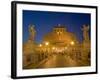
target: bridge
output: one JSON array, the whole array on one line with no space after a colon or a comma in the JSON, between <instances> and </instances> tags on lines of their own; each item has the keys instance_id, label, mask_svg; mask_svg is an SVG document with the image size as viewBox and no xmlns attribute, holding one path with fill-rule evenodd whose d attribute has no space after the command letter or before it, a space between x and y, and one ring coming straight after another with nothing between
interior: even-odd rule
<instances>
[{"instance_id":1,"label":"bridge","mask_svg":"<svg viewBox=\"0 0 100 80\"><path fill-rule=\"evenodd\" d=\"M62 53L58 54L54 54L52 55L47 58L46 58L38 63L39 64L34 65L34 63L32 63L26 66L28 67L25 68L30 69L38 69L41 68L39 69L44 68L58 68L67 67L71 67L80 66L80 62L81 64L82 62L77 61L77 58L76 60L71 57L67 55L61 54Z\"/></svg>"}]
</instances>

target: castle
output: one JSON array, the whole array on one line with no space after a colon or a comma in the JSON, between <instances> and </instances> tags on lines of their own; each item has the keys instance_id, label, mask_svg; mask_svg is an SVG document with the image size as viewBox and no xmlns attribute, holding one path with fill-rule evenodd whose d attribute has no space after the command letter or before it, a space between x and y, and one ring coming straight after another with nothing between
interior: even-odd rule
<instances>
[{"instance_id":1,"label":"castle","mask_svg":"<svg viewBox=\"0 0 100 80\"><path fill-rule=\"evenodd\" d=\"M27 41L23 45L23 69L30 69L37 68L41 63L47 61L45 60L54 55L62 54L61 55L65 56L69 57L68 56L74 61L78 64L74 65L71 65L69 64L70 67L81 66L90 66L91 64L91 60L90 62L91 56L90 58L91 54L91 46L90 42L91 44L89 37L89 26L87 25L83 25L83 28L81 29L83 32L83 41L80 43L77 38L77 36L73 33L68 31L65 27L65 26L58 24L58 25L53 27L52 31L44 35L41 43L39 44L38 45L35 41L35 37L37 33L35 29L35 25L29 25L29 37Z\"/></svg>"}]
</instances>

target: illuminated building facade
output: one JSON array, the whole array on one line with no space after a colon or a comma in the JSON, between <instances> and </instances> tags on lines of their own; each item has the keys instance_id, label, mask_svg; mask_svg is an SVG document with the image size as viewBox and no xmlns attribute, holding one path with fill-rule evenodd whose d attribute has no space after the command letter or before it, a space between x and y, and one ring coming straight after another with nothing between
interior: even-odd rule
<instances>
[{"instance_id":1,"label":"illuminated building facade","mask_svg":"<svg viewBox=\"0 0 100 80\"><path fill-rule=\"evenodd\" d=\"M70 57L72 61L73 59L73 61L77 64L73 65L68 64L68 66L72 67L72 66L76 67L74 66L90 66L90 61L91 63L90 58L91 60L90 56L91 52L89 51L91 51L89 35L88 30L89 32L89 26L87 25L83 25L82 32L83 30L83 38L84 40L80 43L77 38L77 36L73 33L68 31L65 27L65 26L59 24L56 26L54 26L52 31L44 35L41 43L40 44L36 44L35 39L36 33L37 33L34 27L34 25L29 25L29 37L28 41L23 44L23 68L26 69L36 68L40 66L38 65L44 62L48 59L54 55L60 55L58 54L65 56ZM46 66L45 68L47 68Z\"/></svg>"}]
</instances>

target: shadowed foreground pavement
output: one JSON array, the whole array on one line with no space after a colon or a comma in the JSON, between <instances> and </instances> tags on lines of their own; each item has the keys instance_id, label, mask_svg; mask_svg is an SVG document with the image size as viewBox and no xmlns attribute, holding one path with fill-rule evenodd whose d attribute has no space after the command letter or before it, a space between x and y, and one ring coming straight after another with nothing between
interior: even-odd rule
<instances>
[{"instance_id":1,"label":"shadowed foreground pavement","mask_svg":"<svg viewBox=\"0 0 100 80\"><path fill-rule=\"evenodd\" d=\"M49 68L62 67L67 67L78 66L78 63L74 60L72 60L69 56L65 56L61 54L57 54L59 55L54 55L49 58L44 62L38 65L36 68Z\"/></svg>"}]
</instances>

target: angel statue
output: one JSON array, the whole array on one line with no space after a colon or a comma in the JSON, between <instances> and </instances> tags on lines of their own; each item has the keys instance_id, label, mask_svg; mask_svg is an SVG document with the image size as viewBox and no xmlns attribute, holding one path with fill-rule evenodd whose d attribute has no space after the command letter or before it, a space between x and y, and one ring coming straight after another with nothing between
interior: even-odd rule
<instances>
[{"instance_id":1,"label":"angel statue","mask_svg":"<svg viewBox=\"0 0 100 80\"><path fill-rule=\"evenodd\" d=\"M84 41L89 41L89 25L83 25L82 32L83 30L83 37Z\"/></svg>"},{"instance_id":2,"label":"angel statue","mask_svg":"<svg viewBox=\"0 0 100 80\"><path fill-rule=\"evenodd\" d=\"M29 40L34 40L36 32L35 27L34 29L35 25L30 24L29 27Z\"/></svg>"}]
</instances>

